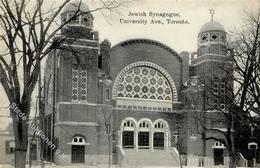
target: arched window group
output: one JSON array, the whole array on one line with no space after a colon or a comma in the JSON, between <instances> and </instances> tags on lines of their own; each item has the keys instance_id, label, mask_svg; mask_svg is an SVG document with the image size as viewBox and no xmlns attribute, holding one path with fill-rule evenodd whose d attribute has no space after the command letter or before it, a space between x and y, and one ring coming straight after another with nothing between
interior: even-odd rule
<instances>
[{"instance_id":1,"label":"arched window group","mask_svg":"<svg viewBox=\"0 0 260 168\"><path fill-rule=\"evenodd\" d=\"M168 138L170 133L168 124L165 120L161 119L159 119L153 122L149 119L145 118L142 119L137 122L134 118L127 118L122 122L121 127L121 139L120 137L121 143L123 148L147 149L163 149L169 147L169 142Z\"/></svg>"}]
</instances>

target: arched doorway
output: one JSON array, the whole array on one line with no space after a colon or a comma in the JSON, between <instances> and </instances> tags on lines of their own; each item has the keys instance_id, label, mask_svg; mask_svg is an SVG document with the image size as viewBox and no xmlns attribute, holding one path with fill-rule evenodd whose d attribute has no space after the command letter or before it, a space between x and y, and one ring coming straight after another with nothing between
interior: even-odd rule
<instances>
[{"instance_id":1,"label":"arched doorway","mask_svg":"<svg viewBox=\"0 0 260 168\"><path fill-rule=\"evenodd\" d=\"M85 163L85 139L83 137L77 136L72 139L71 156L71 162L74 163Z\"/></svg>"},{"instance_id":2,"label":"arched doorway","mask_svg":"<svg viewBox=\"0 0 260 168\"><path fill-rule=\"evenodd\" d=\"M224 151L225 147L224 144L220 143L221 142L216 141L212 147L213 148L214 156L214 165L224 165Z\"/></svg>"}]
</instances>

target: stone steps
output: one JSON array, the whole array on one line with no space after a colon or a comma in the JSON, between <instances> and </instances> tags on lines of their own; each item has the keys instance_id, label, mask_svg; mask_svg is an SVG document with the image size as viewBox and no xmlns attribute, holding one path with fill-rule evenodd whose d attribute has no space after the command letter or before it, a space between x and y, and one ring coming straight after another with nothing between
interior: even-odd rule
<instances>
[{"instance_id":1,"label":"stone steps","mask_svg":"<svg viewBox=\"0 0 260 168\"><path fill-rule=\"evenodd\" d=\"M146 165L155 166L178 166L179 164L179 157L175 151L173 150L156 150L152 151L149 149L140 149L137 151L136 152L133 148L132 150L126 149L128 150L124 150L125 154L124 163L125 165L142 166L148 166Z\"/></svg>"}]
</instances>

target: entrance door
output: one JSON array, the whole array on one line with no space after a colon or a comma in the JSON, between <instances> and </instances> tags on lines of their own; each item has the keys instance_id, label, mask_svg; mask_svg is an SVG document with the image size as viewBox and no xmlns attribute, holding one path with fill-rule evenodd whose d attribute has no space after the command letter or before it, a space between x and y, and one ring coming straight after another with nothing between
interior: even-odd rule
<instances>
[{"instance_id":1,"label":"entrance door","mask_svg":"<svg viewBox=\"0 0 260 168\"><path fill-rule=\"evenodd\" d=\"M224 164L223 149L214 149L214 164L217 165L223 165Z\"/></svg>"},{"instance_id":2,"label":"entrance door","mask_svg":"<svg viewBox=\"0 0 260 168\"><path fill-rule=\"evenodd\" d=\"M34 161L32 160L37 160L37 146L34 142L32 145L31 143L30 150L31 160Z\"/></svg>"},{"instance_id":3,"label":"entrance door","mask_svg":"<svg viewBox=\"0 0 260 168\"><path fill-rule=\"evenodd\" d=\"M85 146L83 145L72 145L72 149L71 162L74 163L85 163Z\"/></svg>"}]
</instances>

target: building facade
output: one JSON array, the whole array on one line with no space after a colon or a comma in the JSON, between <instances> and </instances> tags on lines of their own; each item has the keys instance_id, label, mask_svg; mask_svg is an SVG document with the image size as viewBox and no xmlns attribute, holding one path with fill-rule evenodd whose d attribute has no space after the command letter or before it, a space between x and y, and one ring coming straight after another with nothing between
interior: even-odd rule
<instances>
[{"instance_id":1,"label":"building facade","mask_svg":"<svg viewBox=\"0 0 260 168\"><path fill-rule=\"evenodd\" d=\"M98 33L93 30L93 17L88 8L85 4L81 4L80 9L84 14L77 16L73 16L78 9L77 4L67 6L61 15L62 23L69 22L61 31L61 35L54 38L61 43L58 49L52 52L47 59L44 80L45 133L62 152L62 156L46 145L44 154L45 158L59 164L68 164L79 163L91 165L105 164L130 165L177 166L181 163L179 155L182 155L183 164L195 166L228 164L228 158L226 147L220 142L213 139L205 140L209 137L222 138L217 132L205 132L201 124L202 123L211 128L226 130L224 117L221 111L225 110L225 106L228 101L224 97L233 89L232 68L232 61L227 53L226 44L226 33L222 25L215 21L211 21L203 25L198 35L198 51L194 53L184 52L178 53L166 45L156 40L146 39L131 39L119 43L112 47L109 41L105 40L100 43Z\"/></svg>"}]
</instances>

